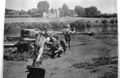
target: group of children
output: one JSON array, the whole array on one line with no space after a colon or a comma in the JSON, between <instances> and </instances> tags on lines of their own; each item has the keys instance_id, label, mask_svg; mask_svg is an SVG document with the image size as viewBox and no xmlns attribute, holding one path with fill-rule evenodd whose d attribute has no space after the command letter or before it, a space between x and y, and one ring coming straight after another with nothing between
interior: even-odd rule
<instances>
[{"instance_id":1,"label":"group of children","mask_svg":"<svg viewBox=\"0 0 120 78\"><path fill-rule=\"evenodd\" d=\"M35 46L35 50L34 54L35 52L35 57L33 61L33 64L35 64L35 62L41 61L42 56L43 58L44 50L47 49L48 49L47 52L51 52L50 58L51 56L51 58L60 57L60 56L62 53L63 52L67 51L66 50L66 46L64 42L65 41L60 40L59 35L55 34L54 32L50 33L47 33L46 31L44 32L38 32L40 33L36 34Z\"/></svg>"},{"instance_id":2,"label":"group of children","mask_svg":"<svg viewBox=\"0 0 120 78\"><path fill-rule=\"evenodd\" d=\"M65 53L67 46L66 46L67 44L69 49L70 49L70 45L71 37L70 38L71 30L70 25L68 25L68 28L64 30L63 31L64 38L65 40L65 44L63 40L60 40L59 35L57 34L55 34L55 32L48 33L47 31L43 31L38 33L39 34L36 34L35 46L35 50L34 54L35 52L35 57L33 63L34 65L36 61L37 62L41 61L41 57L43 57L44 51L46 49L48 49L47 52L51 52L50 58L51 56L51 58L60 57L62 53Z\"/></svg>"}]
</instances>

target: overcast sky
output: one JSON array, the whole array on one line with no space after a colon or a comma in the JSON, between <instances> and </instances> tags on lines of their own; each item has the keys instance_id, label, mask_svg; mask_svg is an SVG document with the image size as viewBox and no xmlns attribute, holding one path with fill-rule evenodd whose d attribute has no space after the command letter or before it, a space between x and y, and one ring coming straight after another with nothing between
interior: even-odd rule
<instances>
[{"instance_id":1,"label":"overcast sky","mask_svg":"<svg viewBox=\"0 0 120 78\"><path fill-rule=\"evenodd\" d=\"M49 2L50 6L50 7L55 8L63 7L62 6L62 4L65 3L67 4L69 8L73 9L75 6L75 5L79 5L83 7L96 6L98 9L99 10L103 13L116 13L117 10L116 5L117 4L116 1L118 0L45 0ZM22 10L20 9L27 10L33 8L37 8L37 3L40 1L45 1L43 0L6 0L6 8L18 10Z\"/></svg>"}]
</instances>

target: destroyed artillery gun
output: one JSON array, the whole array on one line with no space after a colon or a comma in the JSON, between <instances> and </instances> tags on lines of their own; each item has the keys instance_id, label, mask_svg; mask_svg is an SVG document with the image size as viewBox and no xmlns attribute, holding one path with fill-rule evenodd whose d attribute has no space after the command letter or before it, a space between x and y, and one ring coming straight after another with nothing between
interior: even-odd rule
<instances>
[{"instance_id":1,"label":"destroyed artillery gun","mask_svg":"<svg viewBox=\"0 0 120 78\"><path fill-rule=\"evenodd\" d=\"M41 30L31 29L21 29L21 32L19 37L9 37L5 38L8 40L4 43L4 48L15 48L18 50L14 51L19 53L28 52L32 50L34 51L35 47L35 42L36 38L35 40L36 36L35 38L36 34L39 34L37 33L41 32ZM44 52L44 56L47 57L46 54L47 56L48 52ZM47 49L44 50L47 51Z\"/></svg>"},{"instance_id":2,"label":"destroyed artillery gun","mask_svg":"<svg viewBox=\"0 0 120 78\"><path fill-rule=\"evenodd\" d=\"M33 29L21 29L21 34L20 35L22 36L18 37L9 37L5 38L7 39L7 42L4 43L4 48L12 48L16 47L17 48L17 52L21 52L20 53L27 51L26 52L32 49L32 46L34 46L35 38L35 34L39 31L37 31Z\"/></svg>"},{"instance_id":3,"label":"destroyed artillery gun","mask_svg":"<svg viewBox=\"0 0 120 78\"><path fill-rule=\"evenodd\" d=\"M46 49L47 54L50 53L48 48L48 45L46 42L46 39L44 42L44 38L43 40L40 47L38 51L35 59L33 59L33 64L28 66L27 67L28 72L29 72L27 76L27 78L34 78L32 77L37 78L41 78L39 77L44 78L45 74L45 69L40 67L39 67L42 62L42 58L44 58L45 51ZM54 48L50 47L49 48L50 48L54 51L56 50L54 44L50 44L53 46L54 46ZM63 42L61 40L60 43L62 45L66 45L62 43ZM65 46L64 47L65 49ZM54 49L55 50L53 50L53 49ZM63 49L63 51L64 51L64 50ZM50 55L51 57L51 54Z\"/></svg>"},{"instance_id":4,"label":"destroyed artillery gun","mask_svg":"<svg viewBox=\"0 0 120 78\"><path fill-rule=\"evenodd\" d=\"M38 32L40 32L33 29L21 29L21 34L20 35L22 36L18 37L9 37L5 38L7 39L7 42L4 43L4 48L17 48L17 51L15 51L21 53L26 52L30 52L28 51L32 49L30 49L32 45L34 50L35 36L37 33ZM39 69L35 67L27 66L27 69L29 69L29 74L28 72L27 78L33 78L31 77L38 78L39 77L44 78L45 70L41 68L39 68ZM39 75L42 74L41 76Z\"/></svg>"}]
</instances>

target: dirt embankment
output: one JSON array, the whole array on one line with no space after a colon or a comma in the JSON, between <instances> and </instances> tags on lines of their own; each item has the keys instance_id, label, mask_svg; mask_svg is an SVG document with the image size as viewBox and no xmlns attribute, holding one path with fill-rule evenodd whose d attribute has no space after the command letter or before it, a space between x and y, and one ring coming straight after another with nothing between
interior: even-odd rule
<instances>
[{"instance_id":1,"label":"dirt embankment","mask_svg":"<svg viewBox=\"0 0 120 78\"><path fill-rule=\"evenodd\" d=\"M46 78L101 78L106 75L106 71L107 72L107 76L110 76L107 78L117 78L117 63L104 63L104 66L102 63L98 63L98 61L91 60L91 59L100 57L99 56L99 48L109 46L109 47L111 50L111 56L113 53L116 57L117 55L117 46L114 45L112 46L109 45L104 43L103 40L99 39L94 38L96 37L81 36L72 38L71 46L71 50L69 51L68 51L59 58L53 59L49 59L43 60L43 62L41 66L40 67L44 68L46 70L45 77ZM4 61L4 78L25 78L27 77L26 68L27 65L31 65L32 64L32 60L28 60L28 62L24 62L10 61ZM98 58L97 60L99 60Z\"/></svg>"}]
</instances>

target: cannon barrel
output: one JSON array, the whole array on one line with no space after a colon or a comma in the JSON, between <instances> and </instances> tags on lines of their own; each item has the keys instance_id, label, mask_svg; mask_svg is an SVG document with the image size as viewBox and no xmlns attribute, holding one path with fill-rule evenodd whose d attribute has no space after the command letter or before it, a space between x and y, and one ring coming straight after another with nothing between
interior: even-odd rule
<instances>
[{"instance_id":1,"label":"cannon barrel","mask_svg":"<svg viewBox=\"0 0 120 78\"><path fill-rule=\"evenodd\" d=\"M4 43L4 48L10 48L17 47L16 42L14 43Z\"/></svg>"}]
</instances>

